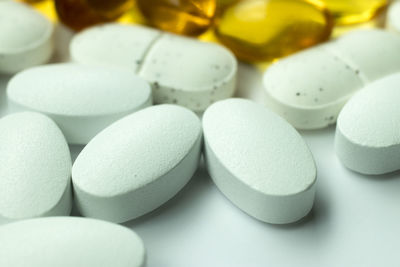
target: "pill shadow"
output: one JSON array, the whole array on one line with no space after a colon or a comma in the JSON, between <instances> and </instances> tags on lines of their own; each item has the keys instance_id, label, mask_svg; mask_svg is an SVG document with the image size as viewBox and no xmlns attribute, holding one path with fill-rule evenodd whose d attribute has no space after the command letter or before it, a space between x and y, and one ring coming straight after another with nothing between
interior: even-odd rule
<instances>
[{"instance_id":1,"label":"pill shadow","mask_svg":"<svg viewBox=\"0 0 400 267\"><path fill-rule=\"evenodd\" d=\"M358 173L358 172L352 170L346 167L342 164L341 165L345 172L346 172L350 173L352 177L356 177L359 179L364 179L372 182L381 183L388 182L394 180L400 179L400 170L384 174L375 175ZM340 161L338 158L337 160L340 162Z\"/></svg>"},{"instance_id":2,"label":"pill shadow","mask_svg":"<svg viewBox=\"0 0 400 267\"><path fill-rule=\"evenodd\" d=\"M249 64L243 63L238 64L238 72L236 90L234 97L245 98L251 99L257 102L262 103L264 99L263 91L262 78L262 73L254 66Z\"/></svg>"},{"instance_id":3,"label":"pill shadow","mask_svg":"<svg viewBox=\"0 0 400 267\"><path fill-rule=\"evenodd\" d=\"M157 220L158 217L162 217L167 213L175 213L177 214L184 211L186 209L193 208L189 206L191 206L199 200L213 184L207 173L206 169L202 163L201 163L199 167L193 176L187 184L173 197L165 203L159 207L152 211L140 217L124 223L122 224L129 227L136 227L140 225L145 224L149 221L153 220Z\"/></svg>"},{"instance_id":4,"label":"pill shadow","mask_svg":"<svg viewBox=\"0 0 400 267\"><path fill-rule=\"evenodd\" d=\"M333 136L336 129L336 123L331 125L330 125L327 127L321 129L307 130L297 130L302 136L309 137L320 137L318 136L333 134Z\"/></svg>"},{"instance_id":5,"label":"pill shadow","mask_svg":"<svg viewBox=\"0 0 400 267\"><path fill-rule=\"evenodd\" d=\"M303 218L298 221L292 223L286 224L267 224L268 226L273 228L277 230L282 230L286 231L291 230L297 230L298 228L307 227L318 224L322 221L329 221L329 203L324 196L324 193L317 190L313 207L309 213Z\"/></svg>"},{"instance_id":6,"label":"pill shadow","mask_svg":"<svg viewBox=\"0 0 400 267\"><path fill-rule=\"evenodd\" d=\"M7 112L7 99L6 90L9 79L10 81L11 76L5 75L0 74L0 115L4 116Z\"/></svg>"}]
</instances>

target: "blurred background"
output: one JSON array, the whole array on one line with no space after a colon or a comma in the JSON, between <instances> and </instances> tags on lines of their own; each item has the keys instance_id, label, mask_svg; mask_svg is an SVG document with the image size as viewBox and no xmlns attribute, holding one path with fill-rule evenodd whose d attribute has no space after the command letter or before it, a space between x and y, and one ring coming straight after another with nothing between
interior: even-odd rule
<instances>
[{"instance_id":1,"label":"blurred background","mask_svg":"<svg viewBox=\"0 0 400 267\"><path fill-rule=\"evenodd\" d=\"M111 0L19 0L32 5L54 21L59 21L73 31L79 31L96 24L114 21L122 23L141 24L178 34L185 35L207 41L218 42L229 48L241 61L253 64L263 68L278 59L338 36L355 28L384 27L386 11L392 1L388 0Z\"/></svg>"}]
</instances>

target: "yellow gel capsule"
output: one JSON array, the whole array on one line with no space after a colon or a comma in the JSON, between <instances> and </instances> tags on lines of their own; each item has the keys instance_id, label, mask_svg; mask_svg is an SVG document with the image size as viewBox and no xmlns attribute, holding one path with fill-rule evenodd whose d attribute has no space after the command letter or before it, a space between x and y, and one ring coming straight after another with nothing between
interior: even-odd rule
<instances>
[{"instance_id":1,"label":"yellow gel capsule","mask_svg":"<svg viewBox=\"0 0 400 267\"><path fill-rule=\"evenodd\" d=\"M180 1L172 0L137 0L138 6L144 16L147 20L149 24L160 29L180 34L195 36L200 34L207 30L212 24L216 9L216 0L178 0Z\"/></svg>"},{"instance_id":2,"label":"yellow gel capsule","mask_svg":"<svg viewBox=\"0 0 400 267\"><path fill-rule=\"evenodd\" d=\"M216 36L221 42L232 50L239 59L252 62L269 61L288 55L326 40L328 39L331 33L333 25L332 19L328 11L318 2L303 0L245 0L228 7L222 14L215 29Z\"/></svg>"},{"instance_id":3,"label":"yellow gel capsule","mask_svg":"<svg viewBox=\"0 0 400 267\"><path fill-rule=\"evenodd\" d=\"M112 0L114 1L106 0L55 0L55 6L59 19L67 26L75 30L79 30L97 24L115 20L132 7L132 0Z\"/></svg>"},{"instance_id":4,"label":"yellow gel capsule","mask_svg":"<svg viewBox=\"0 0 400 267\"><path fill-rule=\"evenodd\" d=\"M44 1L45 0L22 0L22 2L27 2L25 3L33 4Z\"/></svg>"},{"instance_id":5,"label":"yellow gel capsule","mask_svg":"<svg viewBox=\"0 0 400 267\"><path fill-rule=\"evenodd\" d=\"M323 1L332 14L334 18L336 25L345 25L365 22L370 20L373 18L383 10L385 9L388 4L389 0L323 0Z\"/></svg>"}]
</instances>

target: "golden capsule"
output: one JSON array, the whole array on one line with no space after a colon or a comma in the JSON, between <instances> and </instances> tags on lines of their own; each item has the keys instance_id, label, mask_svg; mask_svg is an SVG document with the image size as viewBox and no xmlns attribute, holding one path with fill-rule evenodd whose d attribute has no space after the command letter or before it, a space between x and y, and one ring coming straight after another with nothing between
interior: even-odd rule
<instances>
[{"instance_id":1,"label":"golden capsule","mask_svg":"<svg viewBox=\"0 0 400 267\"><path fill-rule=\"evenodd\" d=\"M66 25L75 30L80 30L84 28L95 24L113 21L120 17L123 13L131 8L132 4L132 0L112 0L114 1L106 0L55 0L55 6L59 19Z\"/></svg>"},{"instance_id":2,"label":"golden capsule","mask_svg":"<svg viewBox=\"0 0 400 267\"><path fill-rule=\"evenodd\" d=\"M232 50L236 55L240 59L253 62L268 61L288 55L297 51L327 40L331 34L333 23L330 15L324 7L316 2L304 0L245 0L228 7L222 14L215 29L216 36L221 42Z\"/></svg>"},{"instance_id":3,"label":"golden capsule","mask_svg":"<svg viewBox=\"0 0 400 267\"><path fill-rule=\"evenodd\" d=\"M147 20L149 24L160 29L180 34L196 36L204 32L211 26L216 9L216 0L182 0L178 1L174 0L137 0L138 6L144 16Z\"/></svg>"},{"instance_id":4,"label":"golden capsule","mask_svg":"<svg viewBox=\"0 0 400 267\"><path fill-rule=\"evenodd\" d=\"M323 1L332 14L334 18L336 25L345 25L365 22L373 18L383 10L388 4L389 0L323 0Z\"/></svg>"},{"instance_id":5,"label":"golden capsule","mask_svg":"<svg viewBox=\"0 0 400 267\"><path fill-rule=\"evenodd\" d=\"M33 4L44 1L45 0L20 0L23 2L30 3L28 4Z\"/></svg>"}]
</instances>

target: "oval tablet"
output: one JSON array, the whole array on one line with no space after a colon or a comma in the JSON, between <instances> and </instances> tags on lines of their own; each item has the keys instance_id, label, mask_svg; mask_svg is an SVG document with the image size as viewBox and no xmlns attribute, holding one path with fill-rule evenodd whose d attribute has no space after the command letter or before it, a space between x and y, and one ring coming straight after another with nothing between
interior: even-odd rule
<instances>
[{"instance_id":1,"label":"oval tablet","mask_svg":"<svg viewBox=\"0 0 400 267\"><path fill-rule=\"evenodd\" d=\"M359 73L361 78L366 82L370 82L396 72L400 71L400 36L394 33L376 29L364 30L351 31L326 47L331 53L335 55L357 72Z\"/></svg>"},{"instance_id":2,"label":"oval tablet","mask_svg":"<svg viewBox=\"0 0 400 267\"><path fill-rule=\"evenodd\" d=\"M46 218L32 219L19 222L13 223L0 227L0 266L18 267L29 266L52 267L87 267L91 266L102 267L140 267L145 265L145 250L142 240L131 230L125 227L98 220L74 217L55 217L53 218Z\"/></svg>"},{"instance_id":3,"label":"oval tablet","mask_svg":"<svg viewBox=\"0 0 400 267\"><path fill-rule=\"evenodd\" d=\"M389 8L387 15L386 23L386 27L391 30L395 32L400 33L400 2L398 1L394 1Z\"/></svg>"},{"instance_id":4,"label":"oval tablet","mask_svg":"<svg viewBox=\"0 0 400 267\"><path fill-rule=\"evenodd\" d=\"M250 215L265 222L277 224L291 223L304 217L312 208L315 194L316 174L316 167L311 153L305 143L295 129L281 118L263 107L248 100L240 99L228 99L214 104L207 109L203 117L203 127L205 143L205 157L208 170L213 180L222 193L237 206Z\"/></svg>"},{"instance_id":5,"label":"oval tablet","mask_svg":"<svg viewBox=\"0 0 400 267\"><path fill-rule=\"evenodd\" d=\"M283 117L296 128L301 129L309 129L322 128L334 123L342 107L355 91L362 88L363 84L354 70L350 68L336 57L324 50L323 47L316 47L296 54L290 57L283 59L278 63L271 66L265 74L263 82L266 94L265 98L267 106Z\"/></svg>"},{"instance_id":6,"label":"oval tablet","mask_svg":"<svg viewBox=\"0 0 400 267\"><path fill-rule=\"evenodd\" d=\"M388 173L400 169L400 107L399 103L400 95L400 74L395 74L374 82L373 82L353 96L349 102L345 105L338 118L335 140L335 147L338 157L345 166L354 171L366 174L379 174Z\"/></svg>"},{"instance_id":7,"label":"oval tablet","mask_svg":"<svg viewBox=\"0 0 400 267\"><path fill-rule=\"evenodd\" d=\"M25 112L8 115L0 120L0 224L10 221L34 217L67 215L70 213L72 200L70 183L71 169L71 159L69 149L64 137L54 122L46 116L31 112Z\"/></svg>"},{"instance_id":8,"label":"oval tablet","mask_svg":"<svg viewBox=\"0 0 400 267\"><path fill-rule=\"evenodd\" d=\"M11 110L31 110L43 113L51 117L60 127L69 143L76 144L86 144L99 132L115 121L129 114L147 106L151 105L151 88L147 82L124 69L98 66L83 66L75 64L56 64L37 67L22 72L13 77L8 84L7 93L9 104Z\"/></svg>"},{"instance_id":9,"label":"oval tablet","mask_svg":"<svg viewBox=\"0 0 400 267\"><path fill-rule=\"evenodd\" d=\"M143 109L116 122L98 134L82 151L73 165L72 174L76 204L82 215L117 222L123 222L140 216L158 207L171 198L187 183L197 168L200 155L202 134L199 118L192 112L182 107L171 105L160 105Z\"/></svg>"},{"instance_id":10,"label":"oval tablet","mask_svg":"<svg viewBox=\"0 0 400 267\"><path fill-rule=\"evenodd\" d=\"M0 1L0 73L12 74L32 66L42 64L49 60L53 51L53 42L52 38L53 30L53 25L49 20L39 13L25 4L12 1Z\"/></svg>"},{"instance_id":11,"label":"oval tablet","mask_svg":"<svg viewBox=\"0 0 400 267\"><path fill-rule=\"evenodd\" d=\"M78 63L112 65L126 67L151 83L153 87L153 94L155 103L172 103L181 105L200 112L215 101L232 96L235 89L235 81L237 69L237 61L230 51L219 45L202 42L192 39L152 30L144 27L113 24L107 24L102 26L94 27L77 34L71 42L70 50L72 59Z\"/></svg>"},{"instance_id":12,"label":"oval tablet","mask_svg":"<svg viewBox=\"0 0 400 267\"><path fill-rule=\"evenodd\" d=\"M400 70L400 36L380 30L361 30L352 32L330 43L304 51L282 60L273 65L265 72L263 82L265 88L267 105L298 129L315 129L322 128L334 123L342 107L355 92L370 82Z\"/></svg>"}]
</instances>

